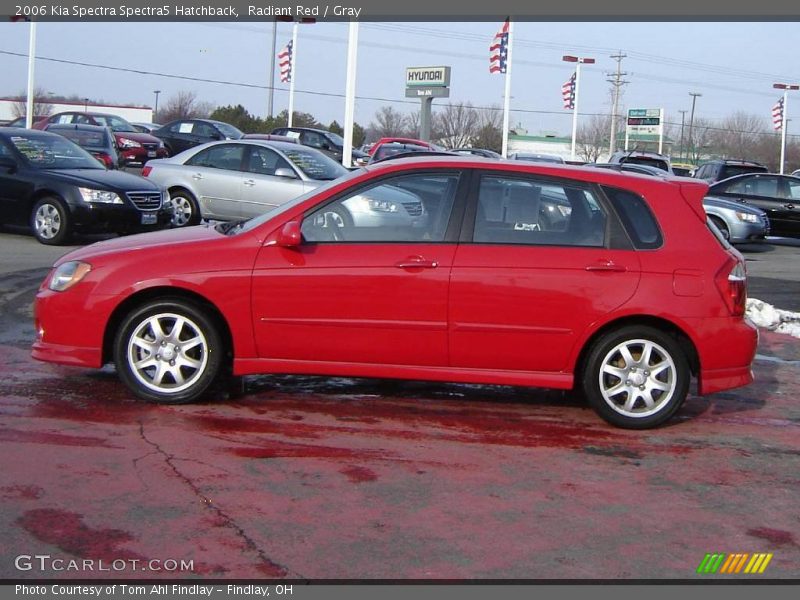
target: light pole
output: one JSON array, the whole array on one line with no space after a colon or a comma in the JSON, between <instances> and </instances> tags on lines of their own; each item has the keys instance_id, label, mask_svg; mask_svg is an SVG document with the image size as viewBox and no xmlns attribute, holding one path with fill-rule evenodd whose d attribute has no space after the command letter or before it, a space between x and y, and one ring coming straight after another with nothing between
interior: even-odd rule
<instances>
[{"instance_id":1,"label":"light pole","mask_svg":"<svg viewBox=\"0 0 800 600\"><path fill-rule=\"evenodd\" d=\"M774 83L773 88L783 90L783 104L781 128L781 142L780 165L779 173L784 174L785 153L786 143L786 136L788 108L787 104L788 100L788 91L793 90L800 90L800 85L796 84Z\"/></svg>"},{"instance_id":2,"label":"light pole","mask_svg":"<svg viewBox=\"0 0 800 600\"><path fill-rule=\"evenodd\" d=\"M153 122L157 122L158 114L158 99L159 95L161 92L161 90L154 90L153 92L155 95L155 105L153 115Z\"/></svg>"},{"instance_id":3,"label":"light pole","mask_svg":"<svg viewBox=\"0 0 800 600\"><path fill-rule=\"evenodd\" d=\"M689 95L692 96L692 106L690 115L689 134L689 143L690 155L694 154L693 128L693 124L695 109L696 101L697 97L703 96L702 94L693 92L689 92Z\"/></svg>"},{"instance_id":4,"label":"light pole","mask_svg":"<svg viewBox=\"0 0 800 600\"><path fill-rule=\"evenodd\" d=\"M680 143L679 141L679 155L682 159L683 157L684 131L685 115L688 110L680 110L681 118Z\"/></svg>"},{"instance_id":5,"label":"light pole","mask_svg":"<svg viewBox=\"0 0 800 600\"><path fill-rule=\"evenodd\" d=\"M573 119L571 149L571 160L576 160L576 146L577 126L578 107L580 76L580 64L591 64L595 63L595 58L579 57L566 55L561 57L563 61L576 63L574 96Z\"/></svg>"}]
</instances>

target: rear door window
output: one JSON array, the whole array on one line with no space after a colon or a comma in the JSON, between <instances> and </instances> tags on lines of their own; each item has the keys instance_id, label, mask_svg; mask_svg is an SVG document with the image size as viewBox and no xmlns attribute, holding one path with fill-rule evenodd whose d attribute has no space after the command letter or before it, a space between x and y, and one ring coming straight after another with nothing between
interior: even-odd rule
<instances>
[{"instance_id":1,"label":"rear door window","mask_svg":"<svg viewBox=\"0 0 800 600\"><path fill-rule=\"evenodd\" d=\"M643 198L632 192L622 189L604 186L603 190L611 201L621 220L635 248L640 249L652 249L660 247L664 241L657 221L649 206Z\"/></svg>"}]
</instances>

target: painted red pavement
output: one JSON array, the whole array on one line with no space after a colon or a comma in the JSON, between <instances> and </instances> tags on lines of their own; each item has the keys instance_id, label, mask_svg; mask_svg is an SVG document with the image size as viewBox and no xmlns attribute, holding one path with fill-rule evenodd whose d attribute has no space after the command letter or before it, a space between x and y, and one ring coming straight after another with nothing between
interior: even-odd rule
<instances>
[{"instance_id":1,"label":"painted red pavement","mask_svg":"<svg viewBox=\"0 0 800 600\"><path fill-rule=\"evenodd\" d=\"M95 372L37 363L23 344L0 345L0 577L9 578L213 577L218 578L691 578L706 552L774 552L764 577L797 578L800 563L800 340L769 333L761 335L755 385L689 401L667 428L638 432L613 429L580 401L555 393L518 388L293 377L246 378L244 393L226 401L190 406L153 406L132 400L112 371ZM193 560L194 572L16 570L15 556L36 554L68 560Z\"/></svg>"}]
</instances>

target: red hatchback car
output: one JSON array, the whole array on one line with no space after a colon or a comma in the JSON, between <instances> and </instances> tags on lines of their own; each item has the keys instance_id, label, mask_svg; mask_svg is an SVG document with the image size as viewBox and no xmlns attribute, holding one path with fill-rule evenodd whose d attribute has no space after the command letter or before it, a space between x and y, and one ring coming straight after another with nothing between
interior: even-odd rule
<instances>
[{"instance_id":1,"label":"red hatchback car","mask_svg":"<svg viewBox=\"0 0 800 600\"><path fill-rule=\"evenodd\" d=\"M610 423L629 428L651 428L669 419L683 403L694 374L701 395L749 384L758 333L745 318L746 282L743 258L708 226L702 203L707 185L686 179L654 178L567 166L456 157L418 157L382 163L350 173L251 220L152 233L100 242L60 258L36 295L34 358L91 368L113 361L122 380L143 400L168 403L189 402L203 396L223 374L288 373L396 378L581 389L589 403Z\"/></svg>"}]
</instances>

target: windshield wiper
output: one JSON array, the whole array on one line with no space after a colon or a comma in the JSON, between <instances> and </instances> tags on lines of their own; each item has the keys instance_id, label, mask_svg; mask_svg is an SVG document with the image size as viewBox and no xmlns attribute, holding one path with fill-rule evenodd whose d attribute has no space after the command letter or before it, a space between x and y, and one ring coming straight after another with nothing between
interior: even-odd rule
<instances>
[{"instance_id":1,"label":"windshield wiper","mask_svg":"<svg viewBox=\"0 0 800 600\"><path fill-rule=\"evenodd\" d=\"M215 229L219 232L225 235L231 235L237 232L249 219L240 219L237 220L221 223L215 226Z\"/></svg>"}]
</instances>

